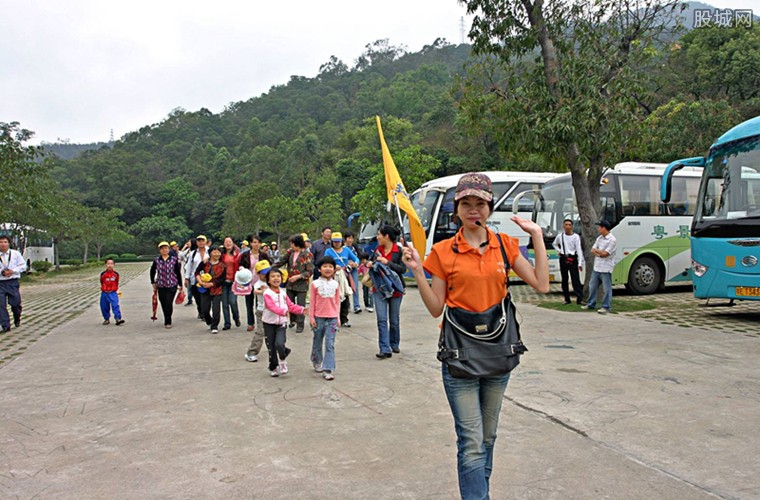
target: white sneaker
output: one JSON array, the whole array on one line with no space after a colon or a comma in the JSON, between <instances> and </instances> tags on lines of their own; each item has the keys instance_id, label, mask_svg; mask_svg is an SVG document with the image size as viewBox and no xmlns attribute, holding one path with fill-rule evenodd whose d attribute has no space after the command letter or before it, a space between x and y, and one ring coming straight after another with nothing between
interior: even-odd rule
<instances>
[{"instance_id":1,"label":"white sneaker","mask_svg":"<svg viewBox=\"0 0 760 500\"><path fill-rule=\"evenodd\" d=\"M257 362L258 360L256 355L248 354L246 354L245 357L246 361L251 362Z\"/></svg>"},{"instance_id":2,"label":"white sneaker","mask_svg":"<svg viewBox=\"0 0 760 500\"><path fill-rule=\"evenodd\" d=\"M334 378L334 376L331 371L325 371L323 375L324 379L327 380L333 380Z\"/></svg>"},{"instance_id":3,"label":"white sneaker","mask_svg":"<svg viewBox=\"0 0 760 500\"><path fill-rule=\"evenodd\" d=\"M283 374L283 375L288 373L288 369L287 365L285 361L281 361L283 362L280 362L279 367L280 373Z\"/></svg>"},{"instance_id":4,"label":"white sneaker","mask_svg":"<svg viewBox=\"0 0 760 500\"><path fill-rule=\"evenodd\" d=\"M374 312L374 308L372 307L368 307L365 309L369 312Z\"/></svg>"},{"instance_id":5,"label":"white sneaker","mask_svg":"<svg viewBox=\"0 0 760 500\"><path fill-rule=\"evenodd\" d=\"M279 368L276 368L270 372L270 377L277 377L280 375Z\"/></svg>"},{"instance_id":6,"label":"white sneaker","mask_svg":"<svg viewBox=\"0 0 760 500\"><path fill-rule=\"evenodd\" d=\"M594 309L594 307L589 305L590 304L586 304L581 306L581 308L585 310L590 310Z\"/></svg>"},{"instance_id":7,"label":"white sneaker","mask_svg":"<svg viewBox=\"0 0 760 500\"><path fill-rule=\"evenodd\" d=\"M211 334L218 334L218 329L211 329Z\"/></svg>"},{"instance_id":8,"label":"white sneaker","mask_svg":"<svg viewBox=\"0 0 760 500\"><path fill-rule=\"evenodd\" d=\"M314 371L318 373L322 373L323 371L322 365L320 364L313 364L314 370Z\"/></svg>"},{"instance_id":9,"label":"white sneaker","mask_svg":"<svg viewBox=\"0 0 760 500\"><path fill-rule=\"evenodd\" d=\"M597 311L599 315L600 314L605 315L607 314L611 311L610 310L605 308L601 308Z\"/></svg>"}]
</instances>

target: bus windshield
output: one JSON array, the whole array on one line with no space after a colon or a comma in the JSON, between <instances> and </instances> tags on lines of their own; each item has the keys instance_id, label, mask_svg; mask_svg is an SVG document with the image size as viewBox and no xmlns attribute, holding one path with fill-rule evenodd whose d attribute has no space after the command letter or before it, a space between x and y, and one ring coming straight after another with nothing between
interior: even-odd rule
<instances>
[{"instance_id":1,"label":"bus windshield","mask_svg":"<svg viewBox=\"0 0 760 500\"><path fill-rule=\"evenodd\" d=\"M712 151L706 163L700 198L700 205L696 217L699 222L718 220L752 218L760 218L760 136L755 136L744 140L733 142Z\"/></svg>"},{"instance_id":2,"label":"bus windshield","mask_svg":"<svg viewBox=\"0 0 760 500\"><path fill-rule=\"evenodd\" d=\"M539 199L535 205L534 221L543 229L545 237L552 238L556 235L558 230L561 226L563 220L567 218L573 220L577 219L572 186L570 182L557 182L553 183L547 183L541 191Z\"/></svg>"},{"instance_id":3,"label":"bus windshield","mask_svg":"<svg viewBox=\"0 0 760 500\"><path fill-rule=\"evenodd\" d=\"M428 233L438 200L442 193L436 190L428 190L426 191L418 191L412 194L410 198L412 204L417 214L426 233ZM408 222L404 221L404 232L408 234Z\"/></svg>"}]
</instances>

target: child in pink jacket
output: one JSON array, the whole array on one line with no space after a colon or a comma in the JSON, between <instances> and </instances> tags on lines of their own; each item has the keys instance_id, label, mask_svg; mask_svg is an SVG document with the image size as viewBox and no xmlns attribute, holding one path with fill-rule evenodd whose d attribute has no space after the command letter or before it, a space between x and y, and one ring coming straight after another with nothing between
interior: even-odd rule
<instances>
[{"instance_id":1,"label":"child in pink jacket","mask_svg":"<svg viewBox=\"0 0 760 500\"><path fill-rule=\"evenodd\" d=\"M310 322L313 332L313 341L311 359L315 372L322 372L325 380L334 380L333 372L336 366L334 348L341 300L338 282L334 279L335 269L335 260L329 256L325 256L316 264L321 276L311 283L311 295ZM323 355L323 340L324 342L324 358Z\"/></svg>"},{"instance_id":2,"label":"child in pink jacket","mask_svg":"<svg viewBox=\"0 0 760 500\"><path fill-rule=\"evenodd\" d=\"M282 282L282 272L278 269L272 269L267 275L268 288L264 293L264 310L262 316L262 322L264 327L265 339L269 354L269 364L270 376L275 377L289 372L285 361L291 350L285 346L286 340L286 330L288 322L288 312L295 314L308 314L308 308L294 304L280 286Z\"/></svg>"}]
</instances>

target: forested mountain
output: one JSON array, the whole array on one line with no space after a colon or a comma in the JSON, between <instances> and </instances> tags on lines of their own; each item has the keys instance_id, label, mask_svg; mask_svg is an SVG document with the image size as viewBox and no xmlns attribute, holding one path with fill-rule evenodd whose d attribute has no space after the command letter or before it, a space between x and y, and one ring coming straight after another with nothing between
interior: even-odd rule
<instances>
[{"instance_id":1,"label":"forested mountain","mask_svg":"<svg viewBox=\"0 0 760 500\"><path fill-rule=\"evenodd\" d=\"M59 142L51 143L43 141L40 145L46 154L55 156L64 160L70 160L76 158L86 151L97 150L106 147L110 147L111 143L102 142L81 144L65 142Z\"/></svg>"},{"instance_id":2,"label":"forested mountain","mask_svg":"<svg viewBox=\"0 0 760 500\"><path fill-rule=\"evenodd\" d=\"M172 110L164 121L127 134L108 147L87 151L73 160L47 159L48 169L67 197L91 208L114 209L135 241L125 244L139 252L150 251L159 239L180 239L202 232L215 238L228 233L238 238L261 230L283 236L305 230L314 235L322 224L342 225L348 213L381 209L382 187L381 158L374 115L382 117L385 136L409 191L428 178L471 170L564 170L564 166L547 162L538 151L527 155L504 147L504 133L497 116L490 116L486 101L469 98L475 92L485 95L496 90L497 84L477 76L489 59L472 57L470 45L451 45L440 39L412 54L381 40L366 46L365 52L350 66L334 57L321 66L316 77L297 76L257 97L231 104L221 112ZM760 112L760 28L747 29L696 29L656 54L659 67L645 96L634 96L640 103L640 126L631 132L631 146L619 152L620 158L659 161L701 153L725 126ZM476 126L472 120L474 115L482 117Z\"/></svg>"},{"instance_id":3,"label":"forested mountain","mask_svg":"<svg viewBox=\"0 0 760 500\"><path fill-rule=\"evenodd\" d=\"M263 190L246 200L252 207L277 194L293 200L304 194L319 199L338 193L338 210L324 214L332 224L340 224L352 209L350 200L369 181L369 168L381 162L373 116L381 115L396 154L411 146L424 154L434 176L469 169L503 167L495 146L456 129L456 106L451 84L462 74L471 49L466 45L453 46L439 39L417 53L406 53L382 40L370 45L352 68L334 58L323 65L316 77L294 77L286 84L273 87L264 95L232 104L218 115L204 109L192 112L175 108L163 122L145 127L124 136L109 149L89 151L69 162L54 161L53 175L58 182L88 206L124 209L123 219L130 227L160 216L172 221L168 229L182 233L202 231L219 235L230 200L243 188L258 184ZM311 215L306 228L314 230L322 221L319 213ZM137 235L152 236L149 230Z\"/></svg>"}]
</instances>

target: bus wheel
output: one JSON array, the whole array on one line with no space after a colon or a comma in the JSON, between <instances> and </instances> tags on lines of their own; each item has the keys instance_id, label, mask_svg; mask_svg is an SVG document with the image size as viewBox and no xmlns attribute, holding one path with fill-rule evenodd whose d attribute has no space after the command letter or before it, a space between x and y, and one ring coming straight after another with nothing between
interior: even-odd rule
<instances>
[{"instance_id":1,"label":"bus wheel","mask_svg":"<svg viewBox=\"0 0 760 500\"><path fill-rule=\"evenodd\" d=\"M662 281L660 268L652 258L648 257L641 257L635 261L629 272L628 286L633 293L639 295L646 295L654 293L660 286Z\"/></svg>"}]
</instances>

